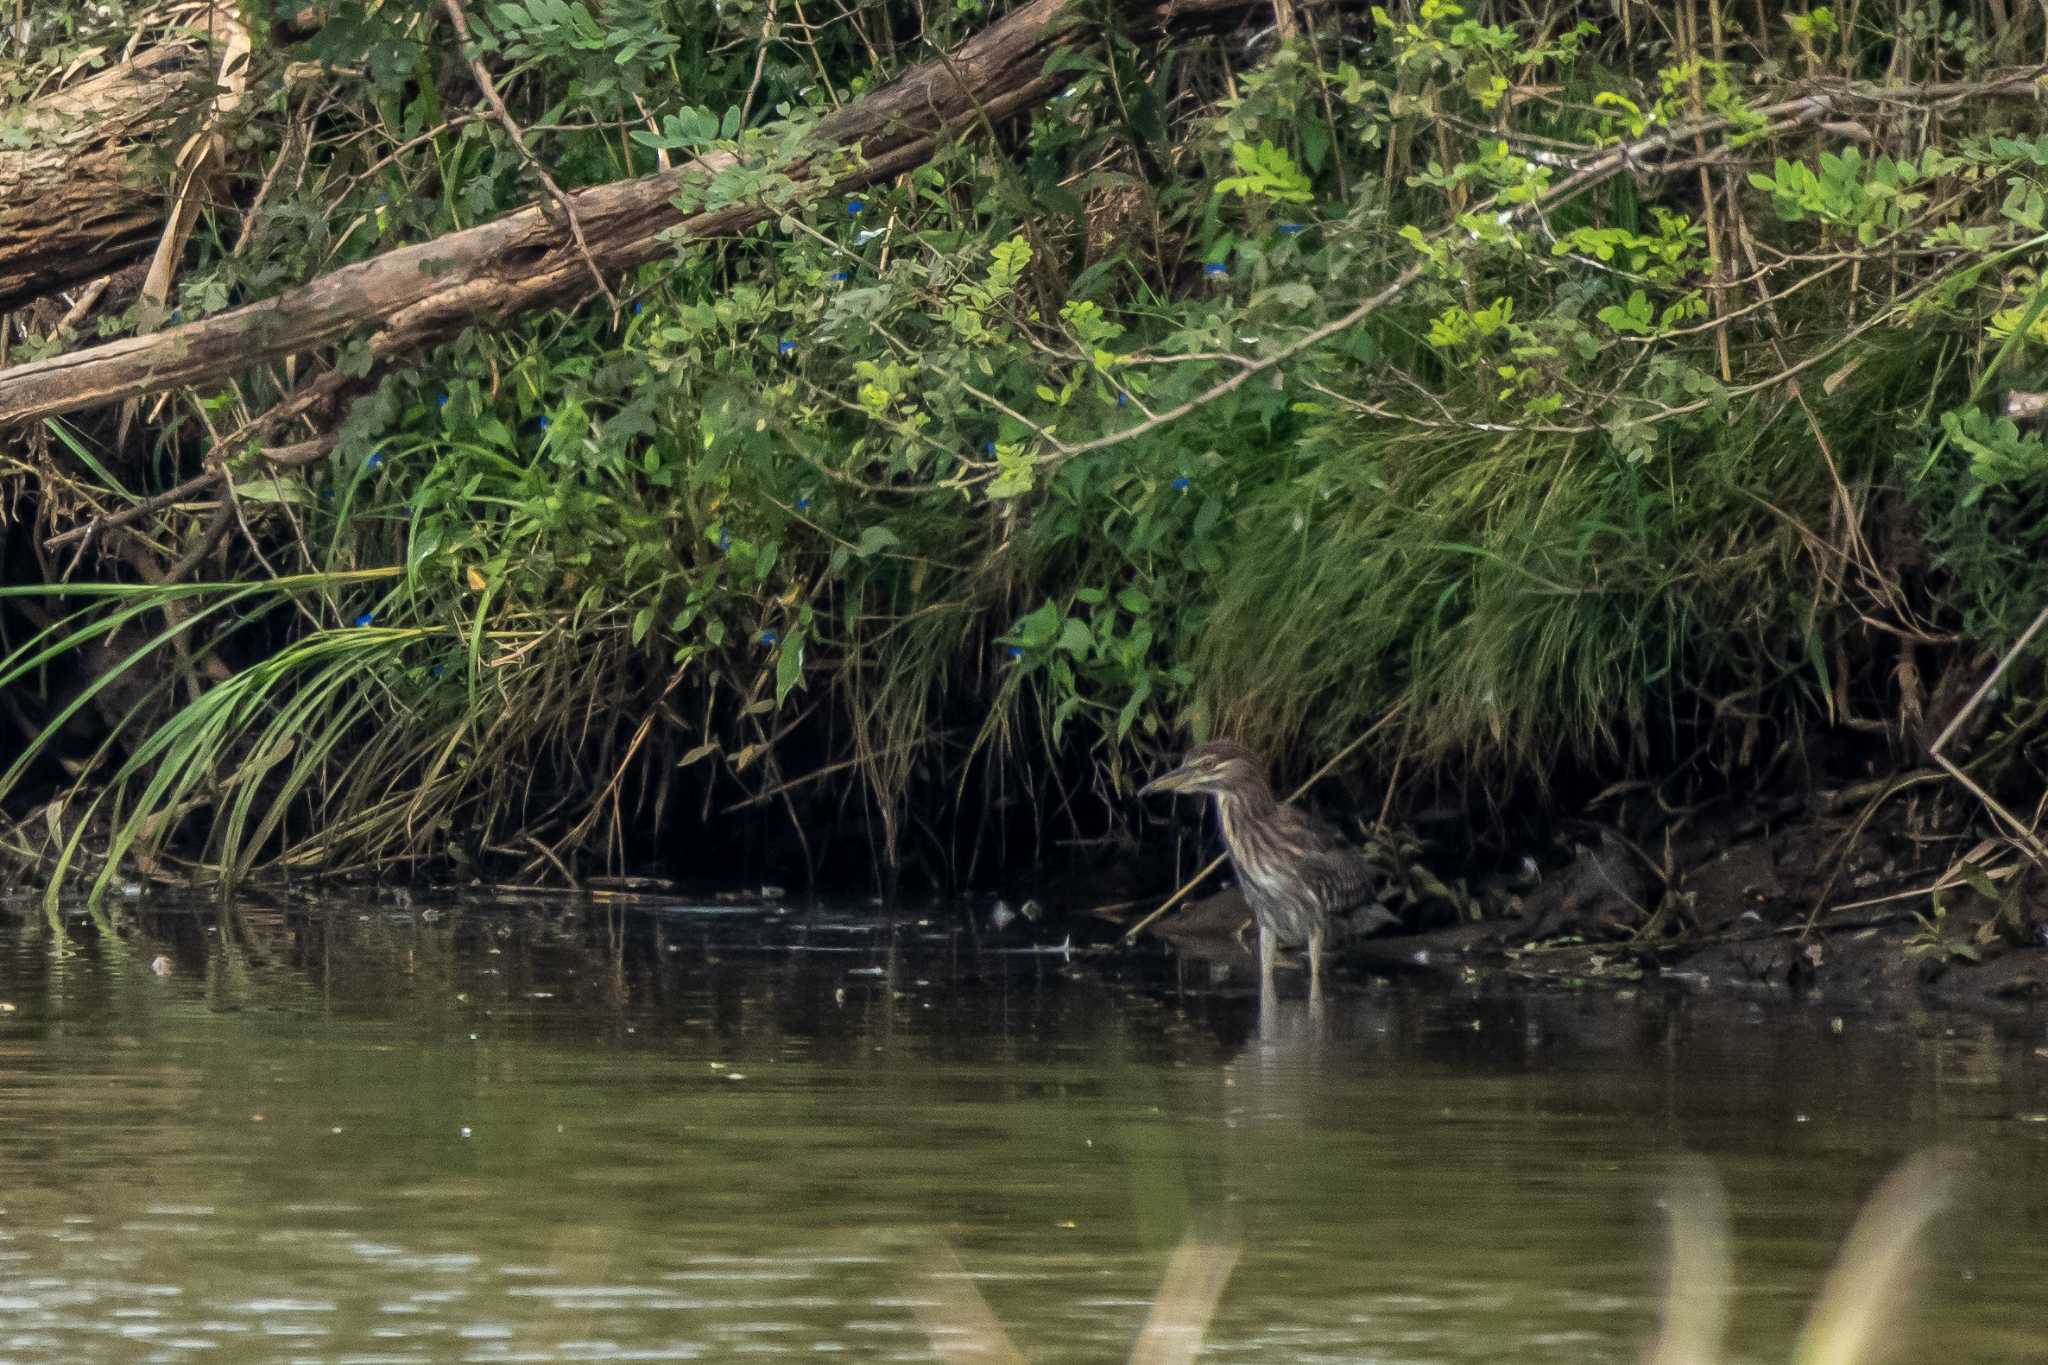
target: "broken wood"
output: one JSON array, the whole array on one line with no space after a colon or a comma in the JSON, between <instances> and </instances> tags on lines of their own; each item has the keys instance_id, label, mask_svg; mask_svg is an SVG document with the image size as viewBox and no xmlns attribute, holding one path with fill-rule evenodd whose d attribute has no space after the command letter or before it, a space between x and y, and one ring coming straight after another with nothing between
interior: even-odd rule
<instances>
[{"instance_id":1,"label":"broken wood","mask_svg":"<svg viewBox=\"0 0 2048 1365\"><path fill-rule=\"evenodd\" d=\"M138 161L144 151L176 152L157 145L162 136L191 114L197 91L210 91L219 74L220 49L243 35L232 7L207 8L199 23L88 78L27 103L20 116L30 146L0 151L0 312L112 272L147 254L163 235L170 204L164 192L150 184Z\"/></svg>"},{"instance_id":2,"label":"broken wood","mask_svg":"<svg viewBox=\"0 0 2048 1365\"><path fill-rule=\"evenodd\" d=\"M418 350L481 322L497 322L542 305L579 302L593 289L590 261L613 276L658 259L682 242L734 235L785 212L785 203L735 202L692 213L676 206L677 193L741 165L737 155L722 152L692 157L674 170L568 193L588 244L587 260L554 202L532 205L484 225L385 253L279 295L169 330L124 339L0 371L0 427L182 386L217 384L254 366L350 339L366 329L373 363ZM1067 77L1046 71L1047 60L1077 33L1062 0L1034 0L965 43L819 121L800 160L778 168L798 185L797 200L858 188L920 165L953 133L1029 109L1065 86ZM1139 0L1125 17L1182 31L1244 9L1243 0Z\"/></svg>"}]
</instances>

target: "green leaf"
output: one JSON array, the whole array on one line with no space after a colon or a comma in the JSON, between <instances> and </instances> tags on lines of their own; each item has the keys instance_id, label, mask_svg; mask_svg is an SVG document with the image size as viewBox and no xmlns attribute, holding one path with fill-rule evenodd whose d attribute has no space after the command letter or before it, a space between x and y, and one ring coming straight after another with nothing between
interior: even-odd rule
<instances>
[{"instance_id":1,"label":"green leaf","mask_svg":"<svg viewBox=\"0 0 2048 1365\"><path fill-rule=\"evenodd\" d=\"M1048 600L1035 610L1018 619L1010 633L1010 641L1027 650L1043 649L1051 642L1059 628L1060 614L1054 603Z\"/></svg>"},{"instance_id":2,"label":"green leaf","mask_svg":"<svg viewBox=\"0 0 2048 1365\"><path fill-rule=\"evenodd\" d=\"M1094 637L1087 624L1078 618L1068 618L1063 625L1058 643L1059 649L1078 658L1087 658L1094 650Z\"/></svg>"},{"instance_id":3,"label":"green leaf","mask_svg":"<svg viewBox=\"0 0 2048 1365\"><path fill-rule=\"evenodd\" d=\"M260 502L307 504L312 500L302 480L295 478L282 478L271 476L235 480L234 489L237 496L245 500Z\"/></svg>"},{"instance_id":4,"label":"green leaf","mask_svg":"<svg viewBox=\"0 0 2048 1365\"><path fill-rule=\"evenodd\" d=\"M1601 322L1616 332L1626 334L1643 334L1652 330L1654 315L1652 306L1643 290L1637 289L1632 292L1624 304L1603 306L1596 315Z\"/></svg>"},{"instance_id":5,"label":"green leaf","mask_svg":"<svg viewBox=\"0 0 2048 1365\"><path fill-rule=\"evenodd\" d=\"M885 527L877 525L871 525L863 529L854 551L856 555L863 559L870 558L877 554L900 544L900 538L892 531Z\"/></svg>"},{"instance_id":6,"label":"green leaf","mask_svg":"<svg viewBox=\"0 0 2048 1365\"><path fill-rule=\"evenodd\" d=\"M1236 142L1231 147L1232 157L1241 174L1217 181L1217 192L1247 197L1261 196L1289 203L1311 203L1314 198L1312 183L1287 151L1269 140L1255 144Z\"/></svg>"},{"instance_id":7,"label":"green leaf","mask_svg":"<svg viewBox=\"0 0 2048 1365\"><path fill-rule=\"evenodd\" d=\"M998 445L998 475L989 485L988 493L991 498L1000 499L1018 496L1033 488L1035 465L1028 453L1013 447Z\"/></svg>"},{"instance_id":8,"label":"green leaf","mask_svg":"<svg viewBox=\"0 0 2048 1365\"><path fill-rule=\"evenodd\" d=\"M799 631L790 634L783 642L777 662L776 673L776 702L778 707L802 679L805 639L803 633Z\"/></svg>"}]
</instances>

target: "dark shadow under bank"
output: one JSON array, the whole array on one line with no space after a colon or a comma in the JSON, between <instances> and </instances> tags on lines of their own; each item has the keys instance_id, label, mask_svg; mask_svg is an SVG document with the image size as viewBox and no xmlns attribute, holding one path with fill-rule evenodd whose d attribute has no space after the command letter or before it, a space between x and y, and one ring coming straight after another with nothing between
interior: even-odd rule
<instances>
[{"instance_id":1,"label":"dark shadow under bank","mask_svg":"<svg viewBox=\"0 0 2048 1365\"><path fill-rule=\"evenodd\" d=\"M1680 822L1563 823L1581 836L1575 845L1530 842L1518 863L1478 861L1468 840L1376 836L1396 873L1384 901L1398 925L1339 941L1335 961L1340 984L1415 974L1487 979L1508 993L1661 982L1681 992L1731 993L1903 1016L1930 1006L2001 1012L2027 1009L2048 993L2048 895L2014 850L1931 839L1902 802L1881 808L1788 799ZM1176 983L1239 998L1256 976L1248 916L1225 874L1126 946L1129 930L1220 850L1208 812L1190 804L1157 814L1138 839L1079 846L975 895L936 902L840 894L830 933L940 934L971 956L985 950L1039 955L1047 968L1071 965L1143 985L1169 952ZM627 946L652 922L663 960L731 950L700 913L670 922L655 912L685 895L663 879L594 879L578 891L480 882L415 891L311 877L245 889L233 920L244 924L303 914L340 896L376 910L430 916L462 913L457 906L528 907L544 919L613 915ZM66 913L63 933L139 932L174 960L203 946L198 919L148 918L157 904L214 905L125 878L96 917ZM745 894L709 892L694 899L746 920L767 885L773 898L806 896L799 861L766 861ZM813 922L811 911L774 911L748 951L774 951L786 930ZM1283 995L1302 994L1297 973L1282 976ZM1344 825L1364 831L1368 821L1356 812ZM41 917L31 896L20 912Z\"/></svg>"}]
</instances>

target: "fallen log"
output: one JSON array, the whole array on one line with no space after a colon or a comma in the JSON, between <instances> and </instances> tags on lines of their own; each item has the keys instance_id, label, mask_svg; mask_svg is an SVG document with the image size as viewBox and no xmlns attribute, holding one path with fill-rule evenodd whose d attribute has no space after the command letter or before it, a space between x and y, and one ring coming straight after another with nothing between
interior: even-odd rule
<instances>
[{"instance_id":1,"label":"fallen log","mask_svg":"<svg viewBox=\"0 0 2048 1365\"><path fill-rule=\"evenodd\" d=\"M568 195L587 240L588 256L573 241L567 220L552 202L536 204L480 226L385 253L276 296L172 329L120 340L0 371L0 427L182 386L217 384L250 367L352 338L368 327L371 357L378 363L453 336L474 323L498 321L542 305L578 302L594 290L591 263L613 277L674 251L676 242L732 235L781 214L783 206L749 200L690 214L674 204L678 191L740 165L735 154L726 151L692 159L670 171L576 191ZM1077 35L1062 0L1033 0L947 55L930 61L818 122L802 159L779 168L809 197L858 188L921 164L950 135L986 121L1001 119L1045 101L1067 81L1046 71L1047 60ZM1180 31L1244 9L1244 0L1139 0L1127 13L1132 20Z\"/></svg>"},{"instance_id":2,"label":"fallen log","mask_svg":"<svg viewBox=\"0 0 2048 1365\"><path fill-rule=\"evenodd\" d=\"M162 236L171 195L150 184L138 164L139 155L192 115L196 101L211 94L218 78L218 54L239 21L231 7L187 6L199 11L170 35L87 78L27 103L19 113L26 146L0 150L0 312L122 268L147 254Z\"/></svg>"}]
</instances>

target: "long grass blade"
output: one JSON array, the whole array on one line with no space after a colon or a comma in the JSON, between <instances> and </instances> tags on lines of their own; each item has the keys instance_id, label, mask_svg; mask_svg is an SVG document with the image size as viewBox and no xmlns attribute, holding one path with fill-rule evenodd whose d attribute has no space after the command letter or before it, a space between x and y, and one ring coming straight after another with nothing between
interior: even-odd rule
<instances>
[{"instance_id":1,"label":"long grass blade","mask_svg":"<svg viewBox=\"0 0 2048 1365\"><path fill-rule=\"evenodd\" d=\"M1199 1353L1211 1319L1240 1252L1236 1245L1204 1243L1191 1237L1183 1240L1176 1250L1129 1358L1133 1365L1185 1365Z\"/></svg>"},{"instance_id":2,"label":"long grass blade","mask_svg":"<svg viewBox=\"0 0 2048 1365\"><path fill-rule=\"evenodd\" d=\"M1936 1151L1914 1156L1887 1179L1857 1220L1806 1323L1794 1355L1795 1365L1871 1365L1890 1335L1917 1263L1917 1242L1926 1225L1948 1204L1951 1194L1950 1155Z\"/></svg>"},{"instance_id":3,"label":"long grass blade","mask_svg":"<svg viewBox=\"0 0 2048 1365\"><path fill-rule=\"evenodd\" d=\"M1665 1196L1668 1234L1667 1273L1659 1335L1644 1356L1645 1365L1719 1365L1725 1331L1730 1270L1728 1220L1723 1190L1706 1160L1689 1156L1679 1162L1671 1174Z\"/></svg>"}]
</instances>

